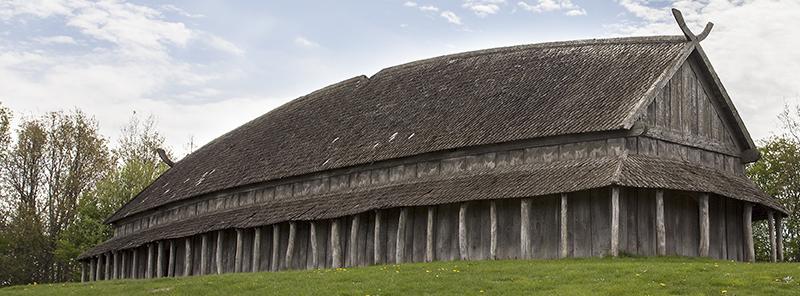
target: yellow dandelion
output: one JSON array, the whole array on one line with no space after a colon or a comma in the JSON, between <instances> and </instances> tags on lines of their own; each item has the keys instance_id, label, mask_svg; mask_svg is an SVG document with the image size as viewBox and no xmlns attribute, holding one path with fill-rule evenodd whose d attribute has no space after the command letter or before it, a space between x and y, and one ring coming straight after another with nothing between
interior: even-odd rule
<instances>
[{"instance_id":1,"label":"yellow dandelion","mask_svg":"<svg viewBox=\"0 0 800 296\"><path fill-rule=\"evenodd\" d=\"M721 294L727 294L727 290L721 290Z\"/></svg>"},{"instance_id":2,"label":"yellow dandelion","mask_svg":"<svg viewBox=\"0 0 800 296\"><path fill-rule=\"evenodd\" d=\"M666 284L664 283L660 283L658 284L662 287L666 287Z\"/></svg>"}]
</instances>

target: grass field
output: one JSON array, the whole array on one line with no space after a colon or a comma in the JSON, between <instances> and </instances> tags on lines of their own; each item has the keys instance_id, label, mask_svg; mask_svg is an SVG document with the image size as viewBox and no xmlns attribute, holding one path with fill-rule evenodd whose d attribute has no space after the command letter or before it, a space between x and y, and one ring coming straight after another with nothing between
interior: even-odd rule
<instances>
[{"instance_id":1,"label":"grass field","mask_svg":"<svg viewBox=\"0 0 800 296\"><path fill-rule=\"evenodd\" d=\"M599 259L580 259L515 261L441 262L378 266L346 269L229 274L186 278L172 278L152 280L127 280L99 282L16 286L0 289L0 295L241 295L396 295L419 294L446 295L506 295L510 294L571 295L800 295L800 264L740 263L702 259L672 258L603 258Z\"/></svg>"}]
</instances>

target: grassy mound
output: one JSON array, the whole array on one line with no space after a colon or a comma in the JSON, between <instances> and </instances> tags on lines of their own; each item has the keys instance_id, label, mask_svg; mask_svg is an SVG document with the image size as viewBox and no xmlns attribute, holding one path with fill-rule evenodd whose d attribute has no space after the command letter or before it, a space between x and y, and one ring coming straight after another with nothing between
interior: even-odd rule
<instances>
[{"instance_id":1,"label":"grassy mound","mask_svg":"<svg viewBox=\"0 0 800 296\"><path fill-rule=\"evenodd\" d=\"M530 260L511 260L467 262L463 261L405 264L343 269L230 274L184 278L171 278L152 280L126 280L97 282L16 286L0 289L1 295L206 295L399 295L420 294L443 295L507 295L511 294L570 295L768 295L800 295L800 264L741 263L703 259L671 258L603 258L598 259Z\"/></svg>"}]
</instances>

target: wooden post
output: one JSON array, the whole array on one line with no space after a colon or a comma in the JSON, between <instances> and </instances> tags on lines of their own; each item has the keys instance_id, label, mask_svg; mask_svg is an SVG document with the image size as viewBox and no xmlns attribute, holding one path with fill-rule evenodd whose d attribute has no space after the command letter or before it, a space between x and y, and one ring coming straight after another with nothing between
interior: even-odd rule
<instances>
[{"instance_id":1,"label":"wooden post","mask_svg":"<svg viewBox=\"0 0 800 296\"><path fill-rule=\"evenodd\" d=\"M425 262L432 262L434 259L434 222L435 206L429 206L427 210L426 231L426 249Z\"/></svg>"},{"instance_id":2,"label":"wooden post","mask_svg":"<svg viewBox=\"0 0 800 296\"><path fill-rule=\"evenodd\" d=\"M95 273L95 281L101 281L102 279L102 259L103 255L97 255L96 257L95 266L96 264Z\"/></svg>"},{"instance_id":3,"label":"wooden post","mask_svg":"<svg viewBox=\"0 0 800 296\"><path fill-rule=\"evenodd\" d=\"M777 256L776 239L774 214L772 210L767 210L768 220L769 235L770 243L770 258L771 262L777 262Z\"/></svg>"},{"instance_id":4,"label":"wooden post","mask_svg":"<svg viewBox=\"0 0 800 296\"><path fill-rule=\"evenodd\" d=\"M119 279L123 279L127 278L126 275L127 270L128 272L127 265L127 252L126 250L122 250L121 252L120 250L121 256L121 261L119 275Z\"/></svg>"},{"instance_id":5,"label":"wooden post","mask_svg":"<svg viewBox=\"0 0 800 296\"><path fill-rule=\"evenodd\" d=\"M153 277L153 266L154 248L152 243L148 243L148 249L147 260L146 265L145 278L149 279Z\"/></svg>"},{"instance_id":6,"label":"wooden post","mask_svg":"<svg viewBox=\"0 0 800 296\"><path fill-rule=\"evenodd\" d=\"M252 252L252 257L251 268L252 272L258 272L260 267L261 246L261 227L255 227L254 232L254 236Z\"/></svg>"},{"instance_id":7,"label":"wooden post","mask_svg":"<svg viewBox=\"0 0 800 296\"><path fill-rule=\"evenodd\" d=\"M167 270L168 268L167 275L169 277L174 277L175 275L175 266L176 262L175 258L176 254L175 242L172 238L169 242L169 252L168 263Z\"/></svg>"},{"instance_id":8,"label":"wooden post","mask_svg":"<svg viewBox=\"0 0 800 296\"><path fill-rule=\"evenodd\" d=\"M207 257L209 253L208 246L208 235L207 233L203 233L201 237L201 243L200 258L201 256L200 265L200 275L205 275L208 270L208 259Z\"/></svg>"},{"instance_id":9,"label":"wooden post","mask_svg":"<svg viewBox=\"0 0 800 296\"><path fill-rule=\"evenodd\" d=\"M272 252L270 270L273 271L277 271L279 267L279 263L280 235L280 229L279 224L273 224L272 227L273 232L272 237Z\"/></svg>"},{"instance_id":10,"label":"wooden post","mask_svg":"<svg viewBox=\"0 0 800 296\"><path fill-rule=\"evenodd\" d=\"M112 263L111 252L107 252L105 255L105 260L104 269L105 267L104 275L104 279L107 280L111 280L112 274L111 270Z\"/></svg>"},{"instance_id":11,"label":"wooden post","mask_svg":"<svg viewBox=\"0 0 800 296\"><path fill-rule=\"evenodd\" d=\"M338 218L332 220L331 225L331 232L330 239L332 259L332 268L338 268L342 267L341 248L339 220Z\"/></svg>"},{"instance_id":12,"label":"wooden post","mask_svg":"<svg viewBox=\"0 0 800 296\"><path fill-rule=\"evenodd\" d=\"M462 202L459 207L458 226L459 251L460 259L463 260L468 260L467 230L466 222L467 208L467 202Z\"/></svg>"},{"instance_id":13,"label":"wooden post","mask_svg":"<svg viewBox=\"0 0 800 296\"><path fill-rule=\"evenodd\" d=\"M97 267L96 258L92 257L89 261L89 270L90 268L89 275L89 281L96 281L97 277L96 275L97 271Z\"/></svg>"},{"instance_id":14,"label":"wooden post","mask_svg":"<svg viewBox=\"0 0 800 296\"><path fill-rule=\"evenodd\" d=\"M183 276L190 276L192 272L193 255L192 252L192 237L190 236L185 238L185 242L184 267Z\"/></svg>"},{"instance_id":15,"label":"wooden post","mask_svg":"<svg viewBox=\"0 0 800 296\"><path fill-rule=\"evenodd\" d=\"M157 250L156 271L156 278L160 278L164 276L163 271L163 262L165 259L164 249L164 245L163 241L158 241L157 246Z\"/></svg>"},{"instance_id":16,"label":"wooden post","mask_svg":"<svg viewBox=\"0 0 800 296\"><path fill-rule=\"evenodd\" d=\"M656 233L657 255L660 256L666 256L666 233L664 211L664 199L663 201L664 194L664 190L656 190Z\"/></svg>"},{"instance_id":17,"label":"wooden post","mask_svg":"<svg viewBox=\"0 0 800 296\"><path fill-rule=\"evenodd\" d=\"M496 201L492 200L490 203L490 260L497 260L497 241L498 231Z\"/></svg>"},{"instance_id":18,"label":"wooden post","mask_svg":"<svg viewBox=\"0 0 800 296\"><path fill-rule=\"evenodd\" d=\"M776 237L777 240L776 243L777 261L781 262L784 261L783 237L783 230L782 221L780 216L778 216L775 221Z\"/></svg>"},{"instance_id":19,"label":"wooden post","mask_svg":"<svg viewBox=\"0 0 800 296\"><path fill-rule=\"evenodd\" d=\"M238 229L234 230L236 231L236 244L234 262L234 272L242 272L243 245L243 236L242 229Z\"/></svg>"},{"instance_id":20,"label":"wooden post","mask_svg":"<svg viewBox=\"0 0 800 296\"><path fill-rule=\"evenodd\" d=\"M560 217L560 252L559 254L560 258L566 258L568 255L568 193L562 193L560 197L561 197Z\"/></svg>"},{"instance_id":21,"label":"wooden post","mask_svg":"<svg viewBox=\"0 0 800 296\"><path fill-rule=\"evenodd\" d=\"M700 196L699 201L699 228L700 226L699 256L704 257L708 257L709 255L710 238L709 205L709 195L704 193Z\"/></svg>"},{"instance_id":22,"label":"wooden post","mask_svg":"<svg viewBox=\"0 0 800 296\"><path fill-rule=\"evenodd\" d=\"M745 202L743 214L744 237L745 243L746 256L746 260L750 262L754 262L755 258L754 245L752 227L752 211L753 207L752 203Z\"/></svg>"},{"instance_id":23,"label":"wooden post","mask_svg":"<svg viewBox=\"0 0 800 296\"><path fill-rule=\"evenodd\" d=\"M373 232L374 230L373 250L374 254L373 258L374 264L378 264L382 263L381 257L383 256L383 250L382 245L383 241L382 230L382 217L381 210L375 210L374 215L375 222Z\"/></svg>"},{"instance_id":24,"label":"wooden post","mask_svg":"<svg viewBox=\"0 0 800 296\"><path fill-rule=\"evenodd\" d=\"M360 219L358 214L352 216L350 234L348 248L349 246L348 258L349 256L349 266L356 266L359 264L357 255L358 251L358 235L359 225Z\"/></svg>"},{"instance_id":25,"label":"wooden post","mask_svg":"<svg viewBox=\"0 0 800 296\"><path fill-rule=\"evenodd\" d=\"M81 261L81 283L86 282L86 263L85 261Z\"/></svg>"},{"instance_id":26,"label":"wooden post","mask_svg":"<svg viewBox=\"0 0 800 296\"><path fill-rule=\"evenodd\" d=\"M396 246L395 263L402 263L405 255L405 241L406 225L408 218L408 208L401 208L398 221L398 225L396 239Z\"/></svg>"},{"instance_id":27,"label":"wooden post","mask_svg":"<svg viewBox=\"0 0 800 296\"><path fill-rule=\"evenodd\" d=\"M118 279L119 277L119 261L118 252L114 250L111 254L112 258L112 279Z\"/></svg>"},{"instance_id":28,"label":"wooden post","mask_svg":"<svg viewBox=\"0 0 800 296\"><path fill-rule=\"evenodd\" d=\"M612 257L617 257L619 253L619 228L620 218L619 199L620 191L619 187L615 186L611 188L611 235L610 252Z\"/></svg>"},{"instance_id":29,"label":"wooden post","mask_svg":"<svg viewBox=\"0 0 800 296\"><path fill-rule=\"evenodd\" d=\"M284 263L285 268L291 268L294 256L294 249L296 237L296 223L297 222L293 221L289 223L289 233L286 252L285 257L285 265Z\"/></svg>"},{"instance_id":30,"label":"wooden post","mask_svg":"<svg viewBox=\"0 0 800 296\"><path fill-rule=\"evenodd\" d=\"M311 269L315 269L319 268L318 259L319 254L318 253L317 230L317 225L315 221L310 221L310 232L309 239L310 237L311 259Z\"/></svg>"},{"instance_id":31,"label":"wooden post","mask_svg":"<svg viewBox=\"0 0 800 296\"><path fill-rule=\"evenodd\" d=\"M223 259L223 253L222 248L223 250L223 244L224 234L223 230L219 230L217 235L216 246L216 254L215 258L216 268L216 273L219 274L223 273L223 262L222 257Z\"/></svg>"},{"instance_id":32,"label":"wooden post","mask_svg":"<svg viewBox=\"0 0 800 296\"><path fill-rule=\"evenodd\" d=\"M521 258L526 259L531 258L530 249L530 219L531 201L528 197L521 200L520 215L520 250Z\"/></svg>"},{"instance_id":33,"label":"wooden post","mask_svg":"<svg viewBox=\"0 0 800 296\"><path fill-rule=\"evenodd\" d=\"M137 248L133 248L132 251L131 270L130 278L134 279L138 278L138 252Z\"/></svg>"}]
</instances>

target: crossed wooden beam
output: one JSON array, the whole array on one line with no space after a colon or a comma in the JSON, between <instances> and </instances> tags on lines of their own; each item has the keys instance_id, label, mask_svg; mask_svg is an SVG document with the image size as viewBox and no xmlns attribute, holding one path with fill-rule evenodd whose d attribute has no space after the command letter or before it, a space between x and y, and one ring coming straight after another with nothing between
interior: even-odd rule
<instances>
[{"instance_id":1,"label":"crossed wooden beam","mask_svg":"<svg viewBox=\"0 0 800 296\"><path fill-rule=\"evenodd\" d=\"M699 35L695 35L688 27L684 19L680 10L673 8L672 12L680 28L689 41L698 42L702 41L708 36L710 32L713 27L713 22L708 22L703 31Z\"/></svg>"}]
</instances>

